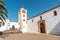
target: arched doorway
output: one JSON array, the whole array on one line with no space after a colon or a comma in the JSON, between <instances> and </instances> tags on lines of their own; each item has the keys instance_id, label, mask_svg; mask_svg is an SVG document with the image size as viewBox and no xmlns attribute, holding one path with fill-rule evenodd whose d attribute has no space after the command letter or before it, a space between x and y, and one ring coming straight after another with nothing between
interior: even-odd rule
<instances>
[{"instance_id":1,"label":"arched doorway","mask_svg":"<svg viewBox=\"0 0 60 40\"><path fill-rule=\"evenodd\" d=\"M47 20L43 20L42 17L43 16L40 16L40 20L38 22L38 32L42 33L46 33L46 22L45 21Z\"/></svg>"},{"instance_id":2,"label":"arched doorway","mask_svg":"<svg viewBox=\"0 0 60 40\"><path fill-rule=\"evenodd\" d=\"M15 27L16 26L12 25L12 29L15 29Z\"/></svg>"},{"instance_id":3,"label":"arched doorway","mask_svg":"<svg viewBox=\"0 0 60 40\"><path fill-rule=\"evenodd\" d=\"M45 28L45 27L44 23L40 23L40 32L42 33L46 33Z\"/></svg>"}]
</instances>

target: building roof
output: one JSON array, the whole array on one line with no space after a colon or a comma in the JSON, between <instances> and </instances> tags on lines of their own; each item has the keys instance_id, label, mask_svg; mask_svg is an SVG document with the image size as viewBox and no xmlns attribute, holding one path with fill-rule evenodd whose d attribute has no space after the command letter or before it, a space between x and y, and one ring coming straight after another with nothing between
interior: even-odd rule
<instances>
[{"instance_id":1,"label":"building roof","mask_svg":"<svg viewBox=\"0 0 60 40\"><path fill-rule=\"evenodd\" d=\"M54 7L49 9L50 10L47 10L37 15L32 17L33 18L29 18L31 19L40 15L45 13L58 7L60 7L60 5L58 5ZM29 20L29 19L28 18L28 20Z\"/></svg>"}]
</instances>

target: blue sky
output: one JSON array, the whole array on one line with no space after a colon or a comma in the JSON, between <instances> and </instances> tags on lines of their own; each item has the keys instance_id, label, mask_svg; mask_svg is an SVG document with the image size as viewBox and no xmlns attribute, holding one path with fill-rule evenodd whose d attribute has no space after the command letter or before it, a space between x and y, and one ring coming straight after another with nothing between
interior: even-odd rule
<instances>
[{"instance_id":1,"label":"blue sky","mask_svg":"<svg viewBox=\"0 0 60 40\"><path fill-rule=\"evenodd\" d=\"M27 8L28 14L27 12L28 16L28 19L33 17L34 16L39 14L43 12L56 6L60 4L60 0L2 0L6 3L6 7L8 11L8 19L12 21L18 21L18 12L22 6L23 5L26 10Z\"/></svg>"}]
</instances>

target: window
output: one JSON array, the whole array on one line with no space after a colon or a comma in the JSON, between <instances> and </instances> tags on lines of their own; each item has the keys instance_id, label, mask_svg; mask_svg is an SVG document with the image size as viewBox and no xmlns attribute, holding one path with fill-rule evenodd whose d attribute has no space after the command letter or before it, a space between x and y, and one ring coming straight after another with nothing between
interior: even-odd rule
<instances>
[{"instance_id":1,"label":"window","mask_svg":"<svg viewBox=\"0 0 60 40\"><path fill-rule=\"evenodd\" d=\"M25 17L25 15L22 16Z\"/></svg>"},{"instance_id":2,"label":"window","mask_svg":"<svg viewBox=\"0 0 60 40\"><path fill-rule=\"evenodd\" d=\"M33 23L33 18L32 21Z\"/></svg>"},{"instance_id":3,"label":"window","mask_svg":"<svg viewBox=\"0 0 60 40\"><path fill-rule=\"evenodd\" d=\"M56 10L55 12L54 10L54 16L58 15L57 14Z\"/></svg>"},{"instance_id":4,"label":"window","mask_svg":"<svg viewBox=\"0 0 60 40\"><path fill-rule=\"evenodd\" d=\"M25 19L22 20L25 21Z\"/></svg>"},{"instance_id":5,"label":"window","mask_svg":"<svg viewBox=\"0 0 60 40\"><path fill-rule=\"evenodd\" d=\"M22 10L22 13L25 13L25 10Z\"/></svg>"}]
</instances>

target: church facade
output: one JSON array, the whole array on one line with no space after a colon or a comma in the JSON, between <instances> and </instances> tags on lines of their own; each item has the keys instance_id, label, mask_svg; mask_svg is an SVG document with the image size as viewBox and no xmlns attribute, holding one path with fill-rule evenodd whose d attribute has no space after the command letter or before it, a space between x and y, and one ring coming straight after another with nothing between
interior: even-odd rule
<instances>
[{"instance_id":1,"label":"church facade","mask_svg":"<svg viewBox=\"0 0 60 40\"><path fill-rule=\"evenodd\" d=\"M59 5L55 7L40 14L28 20L28 29L27 27L28 31L29 32L36 32L49 34L60 34L60 5Z\"/></svg>"},{"instance_id":2,"label":"church facade","mask_svg":"<svg viewBox=\"0 0 60 40\"><path fill-rule=\"evenodd\" d=\"M18 30L24 33L28 32L29 33L39 33L52 34L60 34L60 5L59 5L55 7L40 14L35 16L30 19L27 20L27 10L22 7L19 11L18 14L18 22L11 22L11 21L7 19L4 26L2 23L0 26L1 26L0 29L0 31L5 31L14 29L12 30Z\"/></svg>"}]
</instances>

